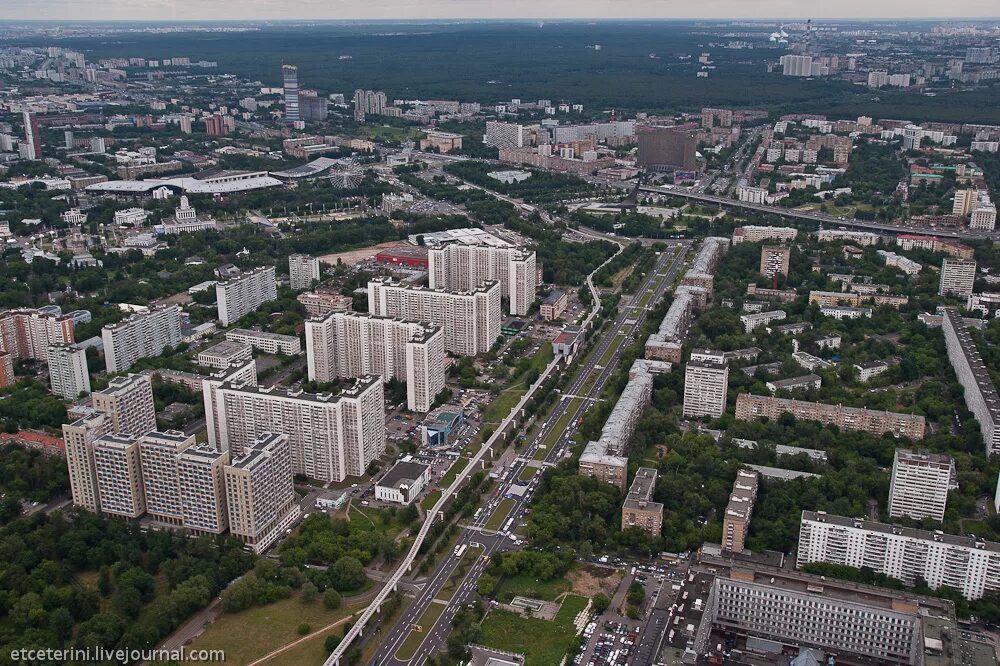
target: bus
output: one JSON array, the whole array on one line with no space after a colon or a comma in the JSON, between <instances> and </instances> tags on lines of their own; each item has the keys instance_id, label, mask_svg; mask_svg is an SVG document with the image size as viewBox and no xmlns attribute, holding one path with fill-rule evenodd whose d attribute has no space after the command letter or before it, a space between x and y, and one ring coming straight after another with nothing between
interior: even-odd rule
<instances>
[{"instance_id":1,"label":"bus","mask_svg":"<svg viewBox=\"0 0 1000 666\"><path fill-rule=\"evenodd\" d=\"M454 557L461 558L464 554L468 547L465 543L460 545L456 546L454 553Z\"/></svg>"}]
</instances>

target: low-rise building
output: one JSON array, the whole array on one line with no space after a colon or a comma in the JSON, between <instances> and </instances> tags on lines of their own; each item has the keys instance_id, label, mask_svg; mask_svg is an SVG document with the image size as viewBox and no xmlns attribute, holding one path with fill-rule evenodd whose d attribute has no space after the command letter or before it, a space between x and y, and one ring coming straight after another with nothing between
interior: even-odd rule
<instances>
[{"instance_id":1,"label":"low-rise building","mask_svg":"<svg viewBox=\"0 0 1000 666\"><path fill-rule=\"evenodd\" d=\"M230 340L226 340L198 353L197 358L197 363L202 366L220 369L228 368L232 364L250 360L254 349L247 343Z\"/></svg>"},{"instance_id":2,"label":"low-rise building","mask_svg":"<svg viewBox=\"0 0 1000 666\"><path fill-rule=\"evenodd\" d=\"M380 479L376 483L374 489L376 499L404 505L408 505L416 499L430 480L430 468L426 465L403 459L398 462Z\"/></svg>"},{"instance_id":3,"label":"low-rise building","mask_svg":"<svg viewBox=\"0 0 1000 666\"><path fill-rule=\"evenodd\" d=\"M878 435L888 433L898 437L905 437L916 440L924 438L925 432L925 420L923 416L815 402L811 402L742 393L737 397L736 410L736 420L749 420L763 418L775 421L784 413L789 413L801 420L815 421L828 425L833 425L845 431L860 431Z\"/></svg>"},{"instance_id":4,"label":"low-rise building","mask_svg":"<svg viewBox=\"0 0 1000 666\"><path fill-rule=\"evenodd\" d=\"M241 343L269 354L282 354L288 356L298 355L302 352L301 341L298 336L291 336L249 329L233 329L226 332L226 341Z\"/></svg>"},{"instance_id":5,"label":"low-rise building","mask_svg":"<svg viewBox=\"0 0 1000 666\"><path fill-rule=\"evenodd\" d=\"M621 529L637 528L646 532L655 539L659 538L661 534L662 524L663 504L652 500L657 478L656 469L640 467L637 471L622 507L622 518Z\"/></svg>"},{"instance_id":6,"label":"low-rise building","mask_svg":"<svg viewBox=\"0 0 1000 666\"><path fill-rule=\"evenodd\" d=\"M561 290L555 290L543 299L540 305L540 316L545 320L549 321L557 319L565 312L568 302L567 294Z\"/></svg>"},{"instance_id":7,"label":"low-rise building","mask_svg":"<svg viewBox=\"0 0 1000 666\"><path fill-rule=\"evenodd\" d=\"M739 469L723 518L723 533L721 545L724 551L735 553L742 553L745 549L745 540L747 535L758 488L758 475L751 470Z\"/></svg>"}]
</instances>

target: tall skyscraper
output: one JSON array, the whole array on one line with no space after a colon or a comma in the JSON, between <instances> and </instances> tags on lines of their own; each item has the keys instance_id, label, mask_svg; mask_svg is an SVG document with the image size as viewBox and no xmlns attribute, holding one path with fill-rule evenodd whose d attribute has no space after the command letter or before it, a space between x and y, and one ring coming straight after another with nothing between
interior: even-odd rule
<instances>
[{"instance_id":1,"label":"tall skyscraper","mask_svg":"<svg viewBox=\"0 0 1000 666\"><path fill-rule=\"evenodd\" d=\"M293 476L289 437L283 434L266 433L257 438L248 446L243 455L235 458L224 468L229 527L233 535L259 554L275 542L286 528L293 524L301 513L294 490Z\"/></svg>"},{"instance_id":2,"label":"tall skyscraper","mask_svg":"<svg viewBox=\"0 0 1000 666\"><path fill-rule=\"evenodd\" d=\"M499 281L503 296L508 299L510 314L523 316L527 314L535 299L537 284L536 253L523 248L451 243L441 247L428 249L429 273L429 286L433 289L445 289L455 291L464 291L476 288L493 281Z\"/></svg>"},{"instance_id":3,"label":"tall skyscraper","mask_svg":"<svg viewBox=\"0 0 1000 666\"><path fill-rule=\"evenodd\" d=\"M52 393L68 400L75 400L82 394L89 394L91 390L89 374L85 349L76 345L58 343L48 346L48 368Z\"/></svg>"},{"instance_id":4,"label":"tall skyscraper","mask_svg":"<svg viewBox=\"0 0 1000 666\"><path fill-rule=\"evenodd\" d=\"M73 504L93 512L100 512L101 508L93 446L95 440L112 430L111 419L105 414L98 412L62 426Z\"/></svg>"},{"instance_id":5,"label":"tall skyscraper","mask_svg":"<svg viewBox=\"0 0 1000 666\"><path fill-rule=\"evenodd\" d=\"M298 77L298 66L286 64L282 66L283 83L285 106L285 118L288 122L292 122L301 120L300 107L300 99Z\"/></svg>"},{"instance_id":6,"label":"tall skyscraper","mask_svg":"<svg viewBox=\"0 0 1000 666\"><path fill-rule=\"evenodd\" d=\"M409 410L421 412L429 411L435 397L445 386L445 358L443 330L439 327L421 323L352 312L330 314L320 319L308 320L306 324L306 342L309 380L327 382L340 378L355 378L373 374L379 375L386 381L397 379L407 384Z\"/></svg>"},{"instance_id":7,"label":"tall skyscraper","mask_svg":"<svg viewBox=\"0 0 1000 666\"><path fill-rule=\"evenodd\" d=\"M180 454L195 444L195 436L176 431L159 432L154 431L145 434L138 438L139 453L146 503L146 511L158 521L175 525L181 525L183 520L178 463Z\"/></svg>"},{"instance_id":8,"label":"tall skyscraper","mask_svg":"<svg viewBox=\"0 0 1000 666\"><path fill-rule=\"evenodd\" d=\"M426 322L443 327L445 334L445 349L455 354L472 356L489 351L500 335L501 311L501 290L499 282L492 282L469 291L457 292L407 286L387 280L373 280L368 285L369 311L379 316Z\"/></svg>"},{"instance_id":9,"label":"tall skyscraper","mask_svg":"<svg viewBox=\"0 0 1000 666\"><path fill-rule=\"evenodd\" d=\"M43 152L40 134L40 128L35 114L25 109L22 114L25 129L24 158L30 160L41 160L43 156Z\"/></svg>"},{"instance_id":10,"label":"tall skyscraper","mask_svg":"<svg viewBox=\"0 0 1000 666\"><path fill-rule=\"evenodd\" d=\"M107 415L111 423L110 432L132 434L138 436L156 430L155 408L150 376L132 374L127 376L121 376L111 379L108 388L92 393L92 403L94 409Z\"/></svg>"},{"instance_id":11,"label":"tall skyscraper","mask_svg":"<svg viewBox=\"0 0 1000 666\"><path fill-rule=\"evenodd\" d=\"M683 411L684 416L698 417L703 416L721 416L725 412L727 395L729 370L725 360L693 360L688 362L685 371L685 377Z\"/></svg>"},{"instance_id":12,"label":"tall skyscraper","mask_svg":"<svg viewBox=\"0 0 1000 666\"><path fill-rule=\"evenodd\" d=\"M100 499L100 508L102 512L130 519L137 518L144 514L146 508L144 487L141 472L138 441L135 435L127 434L114 434L108 433L93 442L93 449Z\"/></svg>"},{"instance_id":13,"label":"tall skyscraper","mask_svg":"<svg viewBox=\"0 0 1000 666\"><path fill-rule=\"evenodd\" d=\"M895 453L889 497L889 514L892 519L905 516L918 520L929 517L939 521L943 520L948 497L949 490L957 488L957 479L954 461L948 456L926 452L897 449Z\"/></svg>"},{"instance_id":14,"label":"tall skyscraper","mask_svg":"<svg viewBox=\"0 0 1000 666\"><path fill-rule=\"evenodd\" d=\"M109 373L123 372L127 370L137 361L142 358L157 356L163 353L165 348L178 346L182 341L181 328L180 307L176 305L160 307L154 307L147 312L134 314L118 323L105 325L101 331L107 369Z\"/></svg>"},{"instance_id":15,"label":"tall skyscraper","mask_svg":"<svg viewBox=\"0 0 1000 666\"><path fill-rule=\"evenodd\" d=\"M951 294L962 296L970 296L973 291L977 266L977 261L946 257L942 262L939 289L939 295L944 296Z\"/></svg>"},{"instance_id":16,"label":"tall skyscraper","mask_svg":"<svg viewBox=\"0 0 1000 666\"><path fill-rule=\"evenodd\" d=\"M216 385L206 382L206 404L212 403L212 410L206 409L208 431L221 448L227 449L234 460L244 455L255 439L265 433L280 432L289 436L293 472L324 482L341 481L348 476L362 476L372 462L384 453L386 440L384 393L381 376L366 376L337 395L326 393L316 394L273 387L266 388L229 382Z\"/></svg>"},{"instance_id":17,"label":"tall skyscraper","mask_svg":"<svg viewBox=\"0 0 1000 666\"><path fill-rule=\"evenodd\" d=\"M302 290L310 288L313 283L320 280L320 264L319 259L305 254L293 254L289 256L289 262L290 288L294 290Z\"/></svg>"},{"instance_id":18,"label":"tall skyscraper","mask_svg":"<svg viewBox=\"0 0 1000 666\"><path fill-rule=\"evenodd\" d=\"M267 266L253 269L245 272L238 277L218 283L216 289L218 317L223 326L229 326L245 315L255 310L264 303L277 298L275 271L274 266Z\"/></svg>"}]
</instances>

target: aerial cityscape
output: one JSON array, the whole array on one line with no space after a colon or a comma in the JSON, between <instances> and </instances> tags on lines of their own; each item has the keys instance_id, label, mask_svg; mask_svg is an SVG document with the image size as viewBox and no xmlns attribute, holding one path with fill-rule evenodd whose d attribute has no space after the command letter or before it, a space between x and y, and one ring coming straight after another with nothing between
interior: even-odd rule
<instances>
[{"instance_id":1,"label":"aerial cityscape","mask_svg":"<svg viewBox=\"0 0 1000 666\"><path fill-rule=\"evenodd\" d=\"M945 8L843 5L800 17L707 4L705 11L648 19L648 2L628 0L617 18L589 18L592 4L541 3L515 16L432 1L420 18L349 2L343 17L298 16L315 2L274 15L278 2L12 2L0 15L0 664L237 664L249 666L998 666L1000 619L1000 18L976 0Z\"/></svg>"}]
</instances>

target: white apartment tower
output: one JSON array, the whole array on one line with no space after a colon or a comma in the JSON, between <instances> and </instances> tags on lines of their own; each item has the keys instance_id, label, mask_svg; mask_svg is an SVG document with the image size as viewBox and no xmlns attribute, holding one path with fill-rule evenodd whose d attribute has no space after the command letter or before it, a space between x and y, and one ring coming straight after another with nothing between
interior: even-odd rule
<instances>
[{"instance_id":1,"label":"white apartment tower","mask_svg":"<svg viewBox=\"0 0 1000 666\"><path fill-rule=\"evenodd\" d=\"M263 552L275 542L286 528L293 524L300 514L294 490L292 464L288 435L267 433L252 441L242 455L224 467L228 520L231 533L259 554Z\"/></svg>"},{"instance_id":2,"label":"white apartment tower","mask_svg":"<svg viewBox=\"0 0 1000 666\"><path fill-rule=\"evenodd\" d=\"M305 254L293 254L289 256L289 266L290 288L297 291L307 289L320 280L320 264L319 259Z\"/></svg>"},{"instance_id":3,"label":"white apartment tower","mask_svg":"<svg viewBox=\"0 0 1000 666\"><path fill-rule=\"evenodd\" d=\"M74 505L96 513L100 512L101 508L93 446L95 440L111 431L111 421L105 414L97 412L86 417L62 426L72 498Z\"/></svg>"},{"instance_id":4,"label":"white apartment tower","mask_svg":"<svg viewBox=\"0 0 1000 666\"><path fill-rule=\"evenodd\" d=\"M227 450L227 444L219 429L220 418L216 417L224 411L220 396L216 391L225 382L243 386L257 386L256 362L251 359L247 361L234 363L227 368L214 373L202 381L202 387L207 429L207 436L209 445L218 450Z\"/></svg>"},{"instance_id":5,"label":"white apartment tower","mask_svg":"<svg viewBox=\"0 0 1000 666\"><path fill-rule=\"evenodd\" d=\"M500 335L501 315L501 290L499 282L494 282L466 291L457 292L417 287L411 287L385 280L375 280L368 283L369 309L371 313L379 316L431 323L444 329L446 350L457 355L472 356L489 351Z\"/></svg>"},{"instance_id":6,"label":"white apartment tower","mask_svg":"<svg viewBox=\"0 0 1000 666\"><path fill-rule=\"evenodd\" d=\"M951 294L963 296L968 296L972 294L975 279L977 264L974 260L969 260L947 257L942 261L939 289L939 295L943 296Z\"/></svg>"},{"instance_id":7,"label":"white apartment tower","mask_svg":"<svg viewBox=\"0 0 1000 666\"><path fill-rule=\"evenodd\" d=\"M151 309L149 312L135 314L118 323L105 325L102 330L102 339L108 373L126 372L135 362L142 358L158 356L168 347L174 347L182 343L180 307L173 305Z\"/></svg>"},{"instance_id":8,"label":"white apartment tower","mask_svg":"<svg viewBox=\"0 0 1000 666\"><path fill-rule=\"evenodd\" d=\"M507 148L519 148L524 147L527 132L525 126L511 123L494 121L487 121L486 126L486 133L483 141L485 145L502 149Z\"/></svg>"},{"instance_id":9,"label":"white apartment tower","mask_svg":"<svg viewBox=\"0 0 1000 666\"><path fill-rule=\"evenodd\" d=\"M421 412L429 411L435 397L445 386L444 357L444 331L438 326L353 312L330 313L322 318L306 321L306 343L309 380L327 382L339 378L360 377L373 374L381 376L385 382L395 378L406 383L408 391L408 409Z\"/></svg>"},{"instance_id":10,"label":"white apartment tower","mask_svg":"<svg viewBox=\"0 0 1000 666\"><path fill-rule=\"evenodd\" d=\"M718 417L725 413L726 405L729 369L725 361L706 359L689 361L686 366L684 392L683 415L693 417L709 416Z\"/></svg>"},{"instance_id":11,"label":"white apartment tower","mask_svg":"<svg viewBox=\"0 0 1000 666\"><path fill-rule=\"evenodd\" d=\"M255 310L264 303L277 298L275 271L273 266L254 268L242 274L238 277L218 283L216 287L218 318L223 326L229 326L245 315Z\"/></svg>"},{"instance_id":12,"label":"white apartment tower","mask_svg":"<svg viewBox=\"0 0 1000 666\"><path fill-rule=\"evenodd\" d=\"M119 516L128 519L138 518L145 513L145 497L137 437L127 434L107 434L93 441L93 450L100 500L100 508L103 513Z\"/></svg>"},{"instance_id":13,"label":"white apartment tower","mask_svg":"<svg viewBox=\"0 0 1000 666\"><path fill-rule=\"evenodd\" d=\"M219 451L207 444L203 443L185 449L177 458L177 468L183 527L197 534L220 534L228 530L228 513L227 509L224 468L230 461L229 452Z\"/></svg>"},{"instance_id":14,"label":"white apartment tower","mask_svg":"<svg viewBox=\"0 0 1000 666\"><path fill-rule=\"evenodd\" d=\"M537 285L536 255L534 251L513 247L500 247L488 245L467 245L459 243L452 243L428 250L430 288L457 291L468 291L498 280L503 294L508 300L510 314L525 316L534 302Z\"/></svg>"},{"instance_id":15,"label":"white apartment tower","mask_svg":"<svg viewBox=\"0 0 1000 666\"><path fill-rule=\"evenodd\" d=\"M183 524L183 519L178 462L181 453L195 444L195 436L176 431L158 432L154 431L145 434L138 438L139 457L146 502L146 511L158 521L179 526Z\"/></svg>"},{"instance_id":16,"label":"white apartment tower","mask_svg":"<svg viewBox=\"0 0 1000 666\"><path fill-rule=\"evenodd\" d=\"M91 388L85 349L76 345L66 344L53 344L48 346L48 368L52 393L68 400L76 400L82 394L90 394Z\"/></svg>"},{"instance_id":17,"label":"white apartment tower","mask_svg":"<svg viewBox=\"0 0 1000 666\"><path fill-rule=\"evenodd\" d=\"M343 480L348 476L362 476L372 462L384 453L386 440L384 394L381 376L366 376L338 395L306 393L300 390L291 391L275 387L261 388L249 385L225 382L217 386L209 385L205 401L211 401L215 408L207 425L210 433L214 432L219 447L228 451L234 460L242 456L259 436L266 433L278 432L288 434L293 472L326 482Z\"/></svg>"},{"instance_id":18,"label":"white apartment tower","mask_svg":"<svg viewBox=\"0 0 1000 666\"><path fill-rule=\"evenodd\" d=\"M897 449L895 453L889 497L889 516L893 518L908 517L917 520L932 518L938 521L943 521L949 491L958 487L954 461L948 456L919 451Z\"/></svg>"},{"instance_id":19,"label":"white apartment tower","mask_svg":"<svg viewBox=\"0 0 1000 666\"><path fill-rule=\"evenodd\" d=\"M156 430L155 408L149 375L132 375L111 378L108 388L94 392L92 396L92 405L95 410L106 414L111 422L110 432L131 434L137 436Z\"/></svg>"}]
</instances>

